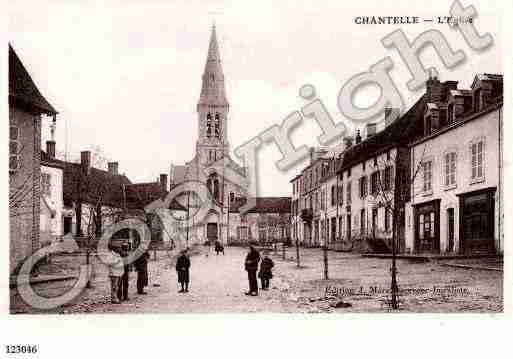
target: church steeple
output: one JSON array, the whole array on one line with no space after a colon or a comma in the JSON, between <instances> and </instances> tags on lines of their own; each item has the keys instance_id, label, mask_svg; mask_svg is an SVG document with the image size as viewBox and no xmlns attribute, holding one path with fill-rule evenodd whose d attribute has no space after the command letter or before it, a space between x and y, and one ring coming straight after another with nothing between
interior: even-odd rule
<instances>
[{"instance_id":1,"label":"church steeple","mask_svg":"<svg viewBox=\"0 0 513 359\"><path fill-rule=\"evenodd\" d=\"M229 149L227 130L227 117L229 106L225 92L224 75L222 70L219 47L216 32L215 24L212 28L206 62L202 78L202 85L200 97L197 105L198 119L198 131L197 150L198 158L204 163L213 162L222 158L228 153Z\"/></svg>"},{"instance_id":2,"label":"church steeple","mask_svg":"<svg viewBox=\"0 0 513 359\"><path fill-rule=\"evenodd\" d=\"M202 88L198 105L207 105L228 106L228 102L226 96L224 82L224 75L222 69L215 24L212 27L209 45L205 67L202 78Z\"/></svg>"}]
</instances>

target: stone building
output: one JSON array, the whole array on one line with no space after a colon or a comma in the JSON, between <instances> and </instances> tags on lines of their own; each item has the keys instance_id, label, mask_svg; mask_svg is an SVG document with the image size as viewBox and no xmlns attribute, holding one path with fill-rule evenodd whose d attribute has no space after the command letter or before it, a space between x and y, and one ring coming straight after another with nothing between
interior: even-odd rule
<instances>
[{"instance_id":1,"label":"stone building","mask_svg":"<svg viewBox=\"0 0 513 359\"><path fill-rule=\"evenodd\" d=\"M56 160L55 155L55 142L53 139L46 142L46 151L41 151L41 200L40 223L40 239L42 244L49 243L64 234L63 222L65 217L69 214L64 210L63 193L63 186L64 164L60 161Z\"/></svg>"},{"instance_id":2,"label":"stone building","mask_svg":"<svg viewBox=\"0 0 513 359\"><path fill-rule=\"evenodd\" d=\"M17 268L22 261L40 248L41 172L41 123L45 120L45 116L52 116L55 123L57 112L40 92L26 69L11 46L9 44L9 188L10 252L10 272Z\"/></svg>"},{"instance_id":3,"label":"stone building","mask_svg":"<svg viewBox=\"0 0 513 359\"><path fill-rule=\"evenodd\" d=\"M279 242L287 242L291 239L290 232L291 197L257 197L254 206L247 213L240 213L240 207L247 203L245 198L238 198L231 203L228 221L229 235L228 244L239 244L258 243L262 245Z\"/></svg>"},{"instance_id":4,"label":"stone building","mask_svg":"<svg viewBox=\"0 0 513 359\"><path fill-rule=\"evenodd\" d=\"M374 124L366 129L366 138L362 139L358 130L354 144L350 143L337 157L339 162L335 165L337 177L332 177L330 160L325 157L316 163L326 163L327 175L316 181L316 168L312 163L291 181L293 188L291 231L303 245L316 244L317 231L327 244L334 248L341 248L336 241L342 241L342 248L356 248L378 252L390 252L394 233L398 252L421 254L503 253L503 205L502 188L503 184L502 75L481 74L476 76L470 90L458 89L456 81L441 82L433 77L426 82L426 91L405 114L396 117L397 111L390 109L385 110L385 128L379 132ZM320 196L320 207L315 205ZM317 226L316 217L321 225Z\"/></svg>"},{"instance_id":5,"label":"stone building","mask_svg":"<svg viewBox=\"0 0 513 359\"><path fill-rule=\"evenodd\" d=\"M441 82L434 77L427 82L426 103L423 109L422 134L410 144L412 169L418 169L419 175L415 177L411 187L411 204L408 208L407 240L406 247L407 252L444 254L503 253L503 163L502 152L504 140L503 135L503 79L501 75L489 74L480 74L475 77L470 89L458 89L455 81Z\"/></svg>"},{"instance_id":6,"label":"stone building","mask_svg":"<svg viewBox=\"0 0 513 359\"><path fill-rule=\"evenodd\" d=\"M207 188L211 198L211 204L205 218L199 219L191 230L190 237L193 241L208 241L212 242L218 240L224 243L229 243L231 237L237 238L244 237L237 234L237 226L230 222L229 218L234 211L234 206L240 198L244 199L248 196L249 181L246 175L246 169L235 162L229 155L230 147L228 141L228 120L229 104L226 96L225 83L215 25L211 32L206 62L202 78L201 92L197 106L198 126L198 134L195 153L193 159L184 165L172 165L170 180L172 189L186 182L199 182ZM182 206L195 210L200 206L200 199L190 194L182 196L178 199ZM278 197L275 202L281 206L282 203ZM274 209L270 208L270 213L275 213Z\"/></svg>"}]
</instances>

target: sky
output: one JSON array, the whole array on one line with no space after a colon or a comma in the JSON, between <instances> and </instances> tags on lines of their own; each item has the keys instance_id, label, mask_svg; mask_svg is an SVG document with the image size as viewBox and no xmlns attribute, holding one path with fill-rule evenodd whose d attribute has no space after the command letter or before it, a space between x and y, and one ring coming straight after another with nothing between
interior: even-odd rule
<instances>
[{"instance_id":1,"label":"sky","mask_svg":"<svg viewBox=\"0 0 513 359\"><path fill-rule=\"evenodd\" d=\"M431 17L448 15L450 2L431 0L429 8L412 0L394 2L394 9L389 7L390 2L366 1L351 2L331 1L193 1L127 1L123 2L51 1L37 5L21 2L10 6L8 21L9 40L41 91L59 112L56 132L57 150L67 154L68 158L77 158L81 150L99 147L107 161L119 161L119 170L135 182L154 181L160 173L168 173L171 164L183 164L194 157L197 134L197 106L212 24L215 20L230 110L228 116L228 136L232 150L258 135L272 125L279 124L291 113L308 103L297 95L302 84L312 84L335 121L344 121L349 128L354 127L337 109L337 97L343 84L356 74L364 71L387 55L395 62L391 75L408 108L424 91L412 92L405 86L411 75L396 51L384 48L379 40L400 27L411 40L427 29L442 30L454 50L462 49L468 60L451 70L446 69L431 47L421 51L421 61L437 67L441 80L457 80L462 88L469 87L475 73L502 73L501 13L497 5L473 1L479 15L475 25L480 33L490 32L495 44L484 52L474 52L464 41L460 33L435 23L411 25L355 25L355 16L412 16ZM279 171L274 163L282 157L275 144L265 144L258 153L259 195L272 196L291 195L290 181L307 163L307 159L287 171ZM311 120L306 119L290 134L294 145L320 146L317 139L322 130ZM371 85L356 95L355 104L369 107L377 98L380 92ZM49 120L43 124L43 142L49 138Z\"/></svg>"}]
</instances>

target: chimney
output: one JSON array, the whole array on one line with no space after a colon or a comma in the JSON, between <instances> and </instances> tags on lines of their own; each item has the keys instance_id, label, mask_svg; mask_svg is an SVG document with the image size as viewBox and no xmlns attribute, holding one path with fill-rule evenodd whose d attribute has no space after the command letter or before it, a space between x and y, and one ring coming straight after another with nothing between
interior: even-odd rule
<instances>
[{"instance_id":1,"label":"chimney","mask_svg":"<svg viewBox=\"0 0 513 359\"><path fill-rule=\"evenodd\" d=\"M371 136L375 135L377 131L375 123L368 123L366 126L366 138L370 138Z\"/></svg>"},{"instance_id":2,"label":"chimney","mask_svg":"<svg viewBox=\"0 0 513 359\"><path fill-rule=\"evenodd\" d=\"M81 151L81 163L82 167L86 170L90 170L89 169L91 165L91 152L89 151Z\"/></svg>"},{"instance_id":3,"label":"chimney","mask_svg":"<svg viewBox=\"0 0 513 359\"><path fill-rule=\"evenodd\" d=\"M310 164L313 164L314 160L315 160L314 155L315 151L314 147L310 147L309 151L310 157Z\"/></svg>"},{"instance_id":4,"label":"chimney","mask_svg":"<svg viewBox=\"0 0 513 359\"><path fill-rule=\"evenodd\" d=\"M56 142L52 140L48 140L47 142L46 140L46 151L49 158L51 159L55 158L55 150Z\"/></svg>"},{"instance_id":5,"label":"chimney","mask_svg":"<svg viewBox=\"0 0 513 359\"><path fill-rule=\"evenodd\" d=\"M385 108L385 128L387 127L396 120L399 116L399 108L392 108L389 107Z\"/></svg>"},{"instance_id":6,"label":"chimney","mask_svg":"<svg viewBox=\"0 0 513 359\"><path fill-rule=\"evenodd\" d=\"M168 176L167 174L160 174L160 182L159 180L162 190L165 191L167 190Z\"/></svg>"},{"instance_id":7,"label":"chimney","mask_svg":"<svg viewBox=\"0 0 513 359\"><path fill-rule=\"evenodd\" d=\"M355 138L355 144L359 144L360 143L362 139L360 134L360 130L357 130Z\"/></svg>"},{"instance_id":8,"label":"chimney","mask_svg":"<svg viewBox=\"0 0 513 359\"><path fill-rule=\"evenodd\" d=\"M118 175L118 162L108 162L108 173L112 175Z\"/></svg>"}]
</instances>

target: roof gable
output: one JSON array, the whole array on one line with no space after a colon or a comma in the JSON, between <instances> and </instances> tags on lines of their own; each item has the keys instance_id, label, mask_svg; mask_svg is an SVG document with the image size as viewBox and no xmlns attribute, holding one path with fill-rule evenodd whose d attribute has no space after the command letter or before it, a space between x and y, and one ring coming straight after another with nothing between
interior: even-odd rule
<instances>
[{"instance_id":1,"label":"roof gable","mask_svg":"<svg viewBox=\"0 0 513 359\"><path fill-rule=\"evenodd\" d=\"M51 104L46 100L37 87L28 72L10 44L9 45L9 100L34 109L40 113L45 113L49 115L54 115L58 113Z\"/></svg>"}]
</instances>

